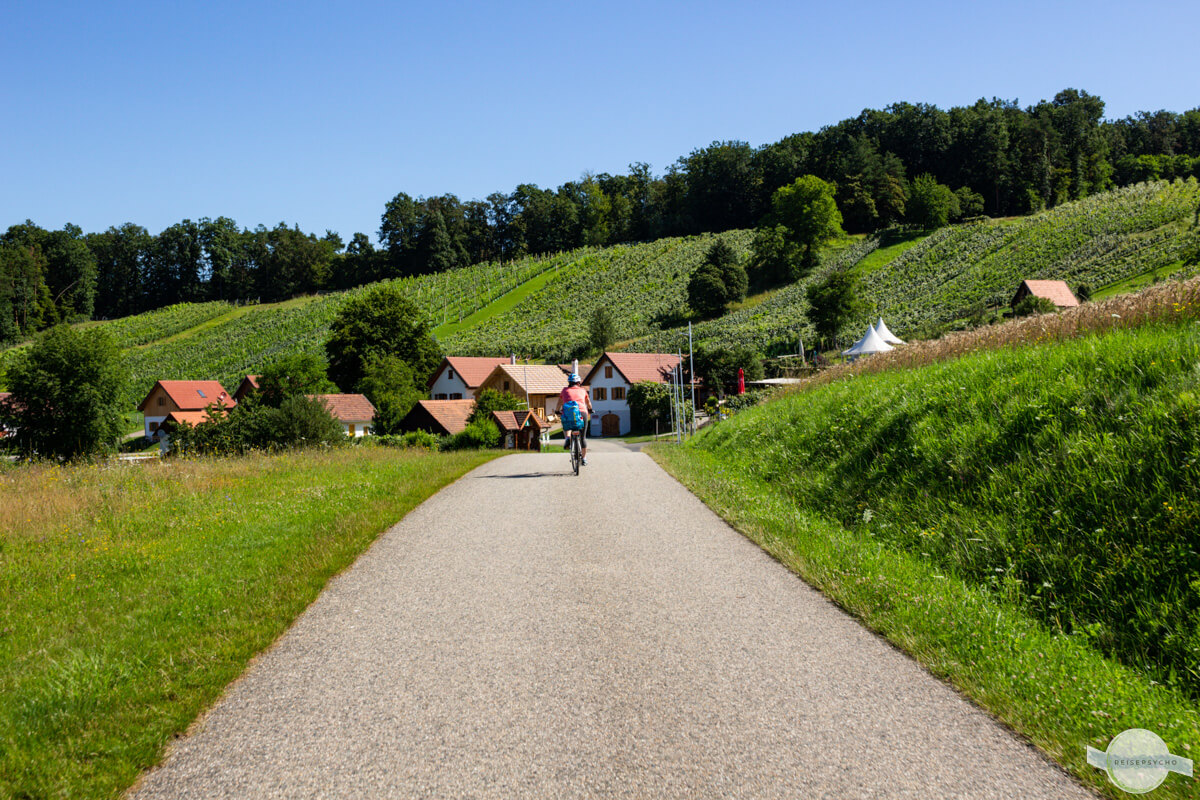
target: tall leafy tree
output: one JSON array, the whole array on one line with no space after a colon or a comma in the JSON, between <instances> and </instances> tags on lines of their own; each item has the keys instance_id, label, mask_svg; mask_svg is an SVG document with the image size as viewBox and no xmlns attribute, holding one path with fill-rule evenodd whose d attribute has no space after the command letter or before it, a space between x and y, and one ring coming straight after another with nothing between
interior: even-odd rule
<instances>
[{"instance_id":1,"label":"tall leafy tree","mask_svg":"<svg viewBox=\"0 0 1200 800\"><path fill-rule=\"evenodd\" d=\"M806 291L806 296L810 305L808 316L814 326L819 337L825 340L832 340L841 333L848 324L858 317L865 313L866 308L856 275L848 269L833 270L821 281L811 284Z\"/></svg>"},{"instance_id":2,"label":"tall leafy tree","mask_svg":"<svg viewBox=\"0 0 1200 800\"><path fill-rule=\"evenodd\" d=\"M787 231L787 236L800 250L800 274L807 273L816 264L819 248L828 240L843 233L841 226L842 217L835 200L833 185L810 174L797 179L791 184L776 191L772 198L772 211L767 223L774 225L782 225Z\"/></svg>"},{"instance_id":3,"label":"tall leafy tree","mask_svg":"<svg viewBox=\"0 0 1200 800\"><path fill-rule=\"evenodd\" d=\"M367 364L378 357L394 356L407 364L416 378L422 380L436 368L442 356L441 349L431 334L428 322L414 304L394 285L381 285L347 300L332 323L326 349L329 362L328 375L344 392L354 392L366 373Z\"/></svg>"},{"instance_id":4,"label":"tall leafy tree","mask_svg":"<svg viewBox=\"0 0 1200 800\"><path fill-rule=\"evenodd\" d=\"M70 459L114 450L122 428L121 401L126 378L123 364L116 346L102 328L78 331L64 324L43 333L28 350L15 356L7 369L7 380L12 396L3 413L9 426L15 428L16 445L24 454Z\"/></svg>"}]
</instances>

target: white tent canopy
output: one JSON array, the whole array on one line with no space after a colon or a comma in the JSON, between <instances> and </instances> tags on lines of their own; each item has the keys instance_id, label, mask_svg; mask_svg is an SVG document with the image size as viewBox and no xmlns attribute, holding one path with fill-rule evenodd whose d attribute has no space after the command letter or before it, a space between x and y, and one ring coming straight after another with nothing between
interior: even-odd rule
<instances>
[{"instance_id":1,"label":"white tent canopy","mask_svg":"<svg viewBox=\"0 0 1200 800\"><path fill-rule=\"evenodd\" d=\"M880 337L873 326L869 326L866 334L851 347L843 352L843 355L850 356L857 356L880 352L886 352L895 349Z\"/></svg>"},{"instance_id":2,"label":"white tent canopy","mask_svg":"<svg viewBox=\"0 0 1200 800\"><path fill-rule=\"evenodd\" d=\"M881 316L874 327L875 331L884 342L894 345L899 344L904 344L904 341L895 336L887 327L884 322Z\"/></svg>"}]
</instances>

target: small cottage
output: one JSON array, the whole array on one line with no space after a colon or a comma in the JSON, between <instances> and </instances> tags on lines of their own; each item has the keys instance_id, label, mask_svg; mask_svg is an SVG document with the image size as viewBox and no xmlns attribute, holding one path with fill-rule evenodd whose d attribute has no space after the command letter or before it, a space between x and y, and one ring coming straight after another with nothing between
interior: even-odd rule
<instances>
[{"instance_id":1,"label":"small cottage","mask_svg":"<svg viewBox=\"0 0 1200 800\"><path fill-rule=\"evenodd\" d=\"M323 403L334 418L342 424L344 431L351 439L371 434L376 409L367 397L361 394L321 394L319 395L305 395L310 399L316 399Z\"/></svg>"},{"instance_id":2,"label":"small cottage","mask_svg":"<svg viewBox=\"0 0 1200 800\"><path fill-rule=\"evenodd\" d=\"M538 450L542 431L548 427L547 423L528 410L492 411L493 420L501 431L501 447L508 449Z\"/></svg>"},{"instance_id":3,"label":"small cottage","mask_svg":"<svg viewBox=\"0 0 1200 800\"><path fill-rule=\"evenodd\" d=\"M234 400L239 403L243 402L246 397L259 390L259 382L258 384L259 375L246 375L239 384L233 395Z\"/></svg>"},{"instance_id":4,"label":"small cottage","mask_svg":"<svg viewBox=\"0 0 1200 800\"><path fill-rule=\"evenodd\" d=\"M1014 307L1027 296L1034 296L1047 299L1054 303L1058 308L1078 307L1079 302L1065 281L1057 280L1023 280L1010 303L1010 307Z\"/></svg>"},{"instance_id":5,"label":"small cottage","mask_svg":"<svg viewBox=\"0 0 1200 800\"><path fill-rule=\"evenodd\" d=\"M401 422L400 427L405 432L421 430L440 435L448 435L460 432L466 428L468 418L474 409L475 403L474 399L461 399L457 400L420 400Z\"/></svg>"},{"instance_id":6,"label":"small cottage","mask_svg":"<svg viewBox=\"0 0 1200 800\"><path fill-rule=\"evenodd\" d=\"M237 401L231 398L219 382L210 380L188 381L157 381L137 408L144 415L144 434L147 439L154 439L158 434L159 430L166 422L200 424L208 419L207 412L210 405L226 411L237 406Z\"/></svg>"}]
</instances>

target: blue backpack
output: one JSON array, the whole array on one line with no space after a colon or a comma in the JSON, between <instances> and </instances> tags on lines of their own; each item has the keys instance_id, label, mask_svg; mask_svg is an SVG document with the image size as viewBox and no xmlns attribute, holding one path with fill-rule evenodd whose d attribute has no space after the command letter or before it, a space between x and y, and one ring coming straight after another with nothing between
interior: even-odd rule
<instances>
[{"instance_id":1,"label":"blue backpack","mask_svg":"<svg viewBox=\"0 0 1200 800\"><path fill-rule=\"evenodd\" d=\"M564 430L571 431L582 430L584 426L584 417L577 401L568 401L562 406L560 414Z\"/></svg>"}]
</instances>

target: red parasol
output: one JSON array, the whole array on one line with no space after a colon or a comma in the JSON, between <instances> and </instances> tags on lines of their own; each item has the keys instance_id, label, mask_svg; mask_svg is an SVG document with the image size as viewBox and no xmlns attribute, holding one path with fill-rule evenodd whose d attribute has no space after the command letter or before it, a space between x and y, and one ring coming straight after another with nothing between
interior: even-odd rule
<instances>
[{"instance_id":1,"label":"red parasol","mask_svg":"<svg viewBox=\"0 0 1200 800\"><path fill-rule=\"evenodd\" d=\"M745 394L745 382L744 369L739 367L738 372L738 394Z\"/></svg>"}]
</instances>

